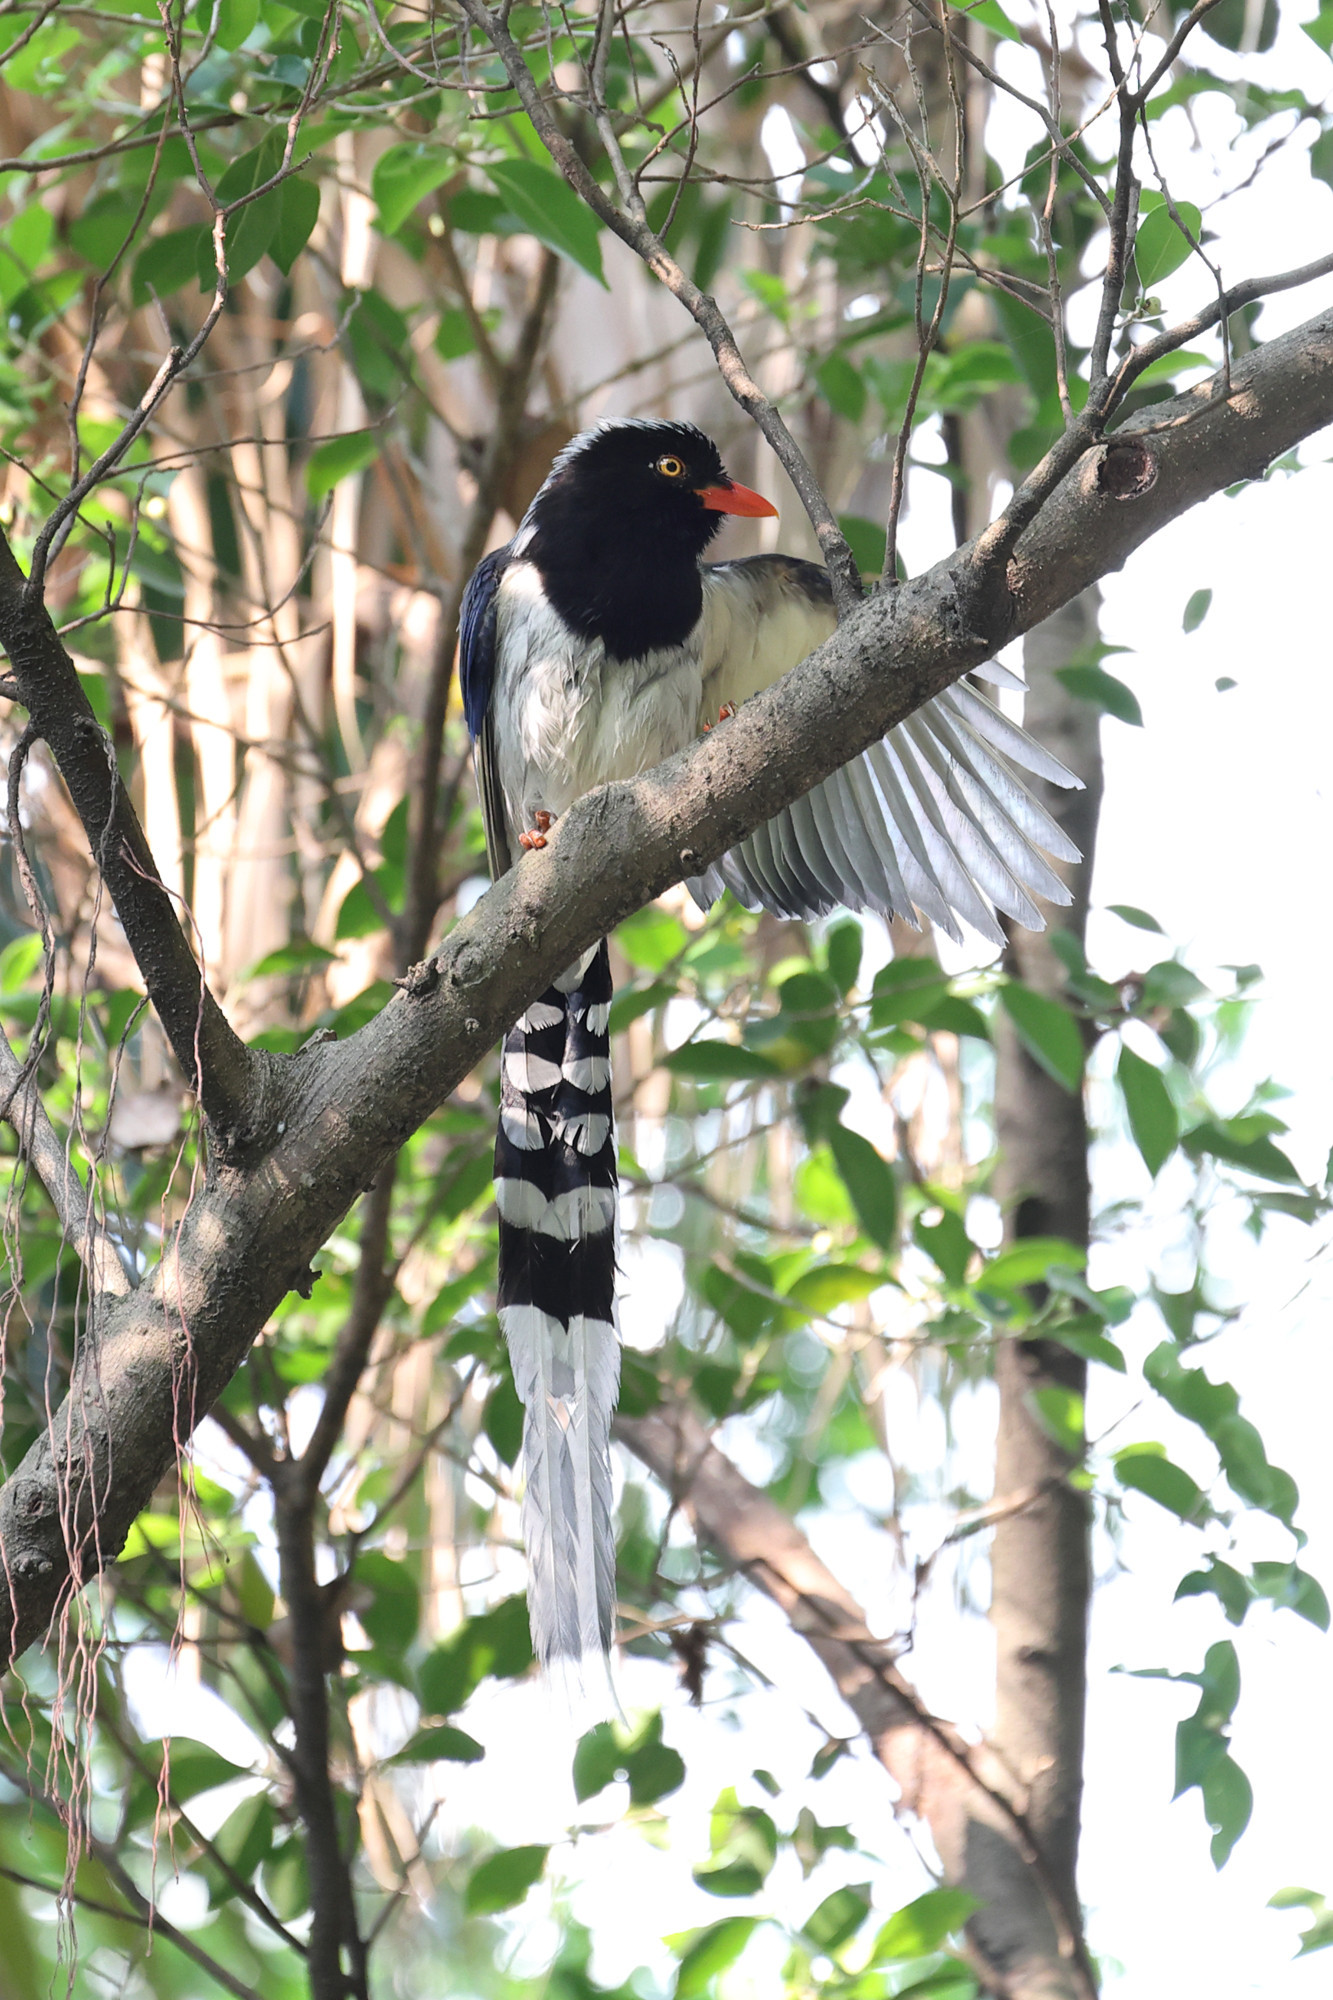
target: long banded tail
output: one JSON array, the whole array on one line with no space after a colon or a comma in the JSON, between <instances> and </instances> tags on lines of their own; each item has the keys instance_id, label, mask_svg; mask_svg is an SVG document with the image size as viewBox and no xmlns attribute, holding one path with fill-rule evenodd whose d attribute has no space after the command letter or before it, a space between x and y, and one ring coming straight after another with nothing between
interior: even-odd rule
<instances>
[{"instance_id":1,"label":"long banded tail","mask_svg":"<svg viewBox=\"0 0 1333 2000\"><path fill-rule=\"evenodd\" d=\"M609 1433L621 1370L614 1301L617 1187L608 1023L612 984L605 939L550 986L505 1037L494 1185L499 1217L499 1314L525 1415L523 1531L529 1562L529 1610L535 1656L548 1676L563 1682L578 1707L600 1700L603 1714L615 1706L606 1667L614 1634L615 1569Z\"/></svg>"}]
</instances>

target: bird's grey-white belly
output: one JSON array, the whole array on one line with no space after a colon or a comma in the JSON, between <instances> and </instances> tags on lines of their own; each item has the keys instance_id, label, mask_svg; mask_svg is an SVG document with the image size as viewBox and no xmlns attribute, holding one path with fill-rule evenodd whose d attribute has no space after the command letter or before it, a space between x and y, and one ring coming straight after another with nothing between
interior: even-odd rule
<instances>
[{"instance_id":1,"label":"bird's grey-white belly","mask_svg":"<svg viewBox=\"0 0 1333 2000\"><path fill-rule=\"evenodd\" d=\"M573 635L545 600L535 568L520 561L505 571L497 606L496 684L493 696L498 772L512 839L532 827L538 810L559 816L583 794L601 784L636 776L686 745L697 734L702 693L701 650L698 628L683 644L626 662L607 658L601 642Z\"/></svg>"}]
</instances>

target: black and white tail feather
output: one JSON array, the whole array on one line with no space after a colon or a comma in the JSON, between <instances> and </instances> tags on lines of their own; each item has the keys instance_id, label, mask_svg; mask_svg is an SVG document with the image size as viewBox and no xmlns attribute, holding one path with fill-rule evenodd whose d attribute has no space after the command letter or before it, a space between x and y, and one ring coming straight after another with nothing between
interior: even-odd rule
<instances>
[{"instance_id":1,"label":"black and white tail feather","mask_svg":"<svg viewBox=\"0 0 1333 2000\"><path fill-rule=\"evenodd\" d=\"M609 1015L613 985L605 939L556 980L505 1037L495 1167L499 1236L498 1310L524 1412L523 1457L526 1481L521 1521L529 1566L529 1615L535 1655L574 1713L598 1719L615 1700L606 1668L614 1636L615 1580L610 1424L619 1386L620 1354L614 1302L618 1176L612 1114Z\"/></svg>"},{"instance_id":2,"label":"black and white tail feather","mask_svg":"<svg viewBox=\"0 0 1333 2000\"><path fill-rule=\"evenodd\" d=\"M476 759L491 872L501 875L542 825L596 785L636 775L683 747L720 714L777 680L828 638L836 623L827 573L806 561L773 554L707 566L700 561L723 512L764 513L768 504L730 480L713 443L691 425L624 422L584 432L560 456L511 543L484 558L465 593L460 630L460 682ZM545 1672L587 1721L616 1711L608 1664L615 1612L610 1425L620 1374L614 1299L617 1187L607 1034L611 983L605 942L560 977L506 1038L495 1181L500 1223L500 1314L525 1415L523 1520L534 1650ZM960 918L997 946L1004 916L1041 929L1037 900L1071 900L1051 861L1077 861L1078 852L1018 773L1064 788L1079 782L976 689L960 681L745 839L689 886L705 908L727 888L750 907L805 919L843 905L934 924L958 939ZM989 665L974 676L1001 686L1022 686L1005 669Z\"/></svg>"}]
</instances>

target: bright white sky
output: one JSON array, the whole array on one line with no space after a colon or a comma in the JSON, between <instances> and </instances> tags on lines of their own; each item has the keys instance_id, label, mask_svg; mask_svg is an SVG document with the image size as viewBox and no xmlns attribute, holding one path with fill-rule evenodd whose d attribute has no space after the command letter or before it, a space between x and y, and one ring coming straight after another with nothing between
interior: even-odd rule
<instances>
[{"instance_id":1,"label":"bright white sky","mask_svg":"<svg viewBox=\"0 0 1333 2000\"><path fill-rule=\"evenodd\" d=\"M1301 1169L1317 1177L1333 1136L1333 1077L1327 1025L1333 981L1327 886L1333 843L1328 747L1333 738L1328 599L1333 433L1306 447L1311 470L1211 502L1157 537L1105 586L1104 637L1132 650L1110 664L1139 694L1147 727L1104 726L1107 778L1094 901L1147 907L1205 980L1216 966L1259 961L1268 976L1236 1089L1271 1073L1290 1089L1291 1148ZM1291 1614L1254 1613L1234 1635L1211 1598L1172 1607L1171 1592L1206 1544L1133 1496L1119 1550L1098 1538L1083 1874L1093 1948L1125 1969L1107 1979L1115 1999L1312 2000L1330 1991L1333 1952L1293 1963L1299 1917L1263 1908L1272 1892L1294 1882L1333 1894L1333 1733L1328 1726L1331 1644ZM746 1696L742 1737L714 1677L705 1711L691 1711L667 1674L630 1660L621 1681L626 1707L662 1705L691 1775L671 1810L674 1844L663 1851L624 1829L559 1852L554 1873L597 1936L596 1976L611 1982L645 1963L665 1982L671 1967L660 1937L748 1908L703 1896L688 1874L707 1849L707 1809L724 1783L761 1803L747 1773L761 1765L791 1786L777 1812L790 1825L821 1732L801 1716L800 1703L839 1734L853 1727L799 1640L761 1603L744 1620L737 1639L784 1691ZM1303 1561L1333 1591L1333 1466L1326 1441L1333 1400L1333 1260L1295 1226L1274 1228L1259 1247L1224 1223L1211 1246L1212 1268L1243 1315L1205 1357L1210 1374L1235 1382L1275 1461L1297 1473L1309 1546ZM532 1689L488 1689L467 1721L489 1753L474 1769L444 1772L446 1839L481 1825L503 1844L562 1840L579 1816L567 1787L567 1749ZM1197 1792L1171 1805L1174 1723L1193 1708L1193 1691L1112 1674L1113 1666L1194 1668L1220 1636L1236 1637L1244 1681L1234 1752L1255 1786L1255 1818L1222 1876L1212 1870ZM801 1918L841 1880L871 1880L884 1913L929 1885L906 1832L894 1828L883 1774L864 1756L845 1760L805 1797L824 1822L851 1820L868 1853L834 1857L807 1886L784 1857L764 1901ZM1256 186L1217 209L1227 278L1299 265L1333 242L1333 191L1309 184L1301 157L1276 158ZM983 1721L992 1664L984 1620L957 1621L948 1604L923 1626L914 1666L939 1712ZM1160 127L1161 154L1176 194L1201 203L1244 179L1255 153L1212 98L1194 107L1206 156L1193 154L1183 112ZM1183 1181L1166 1172L1148 1226L1096 1252L1093 1279L1103 1285L1154 1271L1169 1288L1186 1282L1177 1223ZM855 1494L845 1517L825 1516L814 1537L836 1570L892 1630L897 1608L883 1587L884 1544L858 1523ZM1153 1434L1206 1482L1212 1462L1187 1429L1127 1408L1123 1384L1104 1378L1092 1390L1090 1432L1123 1420L1115 1442ZM1251 74L1328 92L1333 71L1309 40L1290 28L1272 57L1250 59ZM942 481L919 479L903 551L916 570L948 547ZM1147 940L1105 913L1093 918L1090 958L1108 978L1143 962ZM171 1727L242 1750L233 1717L182 1687ZM536 1891L513 1934L516 1968L540 1970L556 1940ZM726 1981L726 2000L769 1994L783 1951L775 1932ZM1101 1204L1146 1191L1137 1155L1105 1148L1096 1189ZM994 1417L985 1391L959 1407L960 1448L988 1464ZM1328 285L1278 299L1264 312L1264 336L1306 318L1333 297ZM904 1394L911 1453L926 1463L943 1445L936 1421ZM1209 618L1192 637L1180 630L1185 600L1201 586L1214 590ZM1248 1555L1286 1557L1289 1539L1275 1526L1246 1531ZM165 1693L154 1674L142 1692L161 1728ZM1147 1314L1129 1335L1145 1353L1160 1333ZM1166 296L1183 309L1199 288L1181 276ZM926 1549L939 1524L918 1525Z\"/></svg>"}]
</instances>

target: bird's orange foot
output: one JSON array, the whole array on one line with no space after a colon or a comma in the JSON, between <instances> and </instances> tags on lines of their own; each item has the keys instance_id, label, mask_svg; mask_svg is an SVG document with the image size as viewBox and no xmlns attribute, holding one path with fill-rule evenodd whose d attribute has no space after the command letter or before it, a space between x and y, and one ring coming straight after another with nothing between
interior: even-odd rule
<instances>
[{"instance_id":1,"label":"bird's orange foot","mask_svg":"<svg viewBox=\"0 0 1333 2000\"><path fill-rule=\"evenodd\" d=\"M539 850L547 846L546 837L553 823L554 816L547 811L539 810L534 813L534 830L522 832L519 837L519 845L527 850Z\"/></svg>"},{"instance_id":2,"label":"bird's orange foot","mask_svg":"<svg viewBox=\"0 0 1333 2000\"><path fill-rule=\"evenodd\" d=\"M729 702L723 704L719 711L718 720L719 724L724 721L734 716L737 711L736 704ZM702 726L705 733L710 732L714 725L706 720Z\"/></svg>"}]
</instances>

